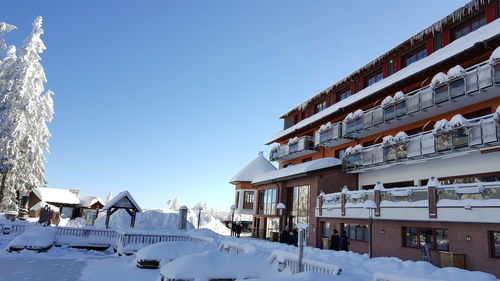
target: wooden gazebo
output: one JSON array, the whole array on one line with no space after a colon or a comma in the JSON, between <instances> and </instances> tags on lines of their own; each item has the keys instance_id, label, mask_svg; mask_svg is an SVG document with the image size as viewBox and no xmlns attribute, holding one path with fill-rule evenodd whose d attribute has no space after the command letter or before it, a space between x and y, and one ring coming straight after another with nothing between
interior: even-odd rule
<instances>
[{"instance_id":1,"label":"wooden gazebo","mask_svg":"<svg viewBox=\"0 0 500 281\"><path fill-rule=\"evenodd\" d=\"M128 191L123 191L116 196L106 204L103 208L103 210L107 210L106 219L106 228L109 228L109 224L110 216L118 210L123 208L131 216L131 220L130 227L134 227L135 223L136 213L139 212L143 212L139 206L133 198Z\"/></svg>"}]
</instances>

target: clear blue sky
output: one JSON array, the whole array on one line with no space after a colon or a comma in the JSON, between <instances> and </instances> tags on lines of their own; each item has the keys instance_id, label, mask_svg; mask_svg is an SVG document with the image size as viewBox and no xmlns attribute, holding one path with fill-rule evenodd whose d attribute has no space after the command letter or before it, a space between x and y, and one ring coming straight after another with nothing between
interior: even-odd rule
<instances>
[{"instance_id":1,"label":"clear blue sky","mask_svg":"<svg viewBox=\"0 0 500 281\"><path fill-rule=\"evenodd\" d=\"M48 49L41 57L48 79L47 86L55 91L55 117L50 126L53 136L50 140L51 152L45 169L49 187L79 188L83 194L105 197L107 193L129 190L139 203L146 207L164 207L167 199L180 198L183 204L191 205L203 200L213 207L228 208L234 197L234 187L227 182L242 167L257 156L259 150L269 151L264 143L284 126L279 116L462 5L466 0L374 1L298 1L293 0L217 1L128 1L124 0L58 1L21 0L2 2L0 20L16 25L19 29L6 36L6 42L18 44L31 31L31 23L36 16L43 16L45 33L43 39Z\"/></svg>"}]
</instances>

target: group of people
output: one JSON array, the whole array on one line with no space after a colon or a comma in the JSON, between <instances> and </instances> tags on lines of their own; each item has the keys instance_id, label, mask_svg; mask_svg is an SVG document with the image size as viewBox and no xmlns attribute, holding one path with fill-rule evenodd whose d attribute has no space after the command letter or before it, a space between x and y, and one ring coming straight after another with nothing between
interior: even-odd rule
<instances>
[{"instance_id":1,"label":"group of people","mask_svg":"<svg viewBox=\"0 0 500 281\"><path fill-rule=\"evenodd\" d=\"M279 242L291 245L297 246L298 242L298 232L296 228L295 227L290 231L289 227L287 226L281 231L280 235L280 239Z\"/></svg>"},{"instance_id":2,"label":"group of people","mask_svg":"<svg viewBox=\"0 0 500 281\"><path fill-rule=\"evenodd\" d=\"M333 232L333 233L331 237L330 249L332 250L339 251L348 251L348 247L350 243L350 241L345 230L343 230L341 235L339 235L339 233L334 227Z\"/></svg>"},{"instance_id":3,"label":"group of people","mask_svg":"<svg viewBox=\"0 0 500 281\"><path fill-rule=\"evenodd\" d=\"M231 226L231 236L235 236L239 238L244 227L242 223L232 223Z\"/></svg>"}]
</instances>

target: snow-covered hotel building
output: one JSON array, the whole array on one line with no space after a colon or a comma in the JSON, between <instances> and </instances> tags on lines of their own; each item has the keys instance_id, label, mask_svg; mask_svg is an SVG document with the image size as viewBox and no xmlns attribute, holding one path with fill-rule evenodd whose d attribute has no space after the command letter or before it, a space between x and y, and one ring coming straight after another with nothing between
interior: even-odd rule
<instances>
[{"instance_id":1,"label":"snow-covered hotel building","mask_svg":"<svg viewBox=\"0 0 500 281\"><path fill-rule=\"evenodd\" d=\"M446 266L446 260L440 261L440 251L454 252L455 264L463 261L466 269L490 272L500 278L500 47L500 0L478 0L472 1L329 87L283 115L284 130L271 138L266 144L277 143L270 153L270 160L279 162L279 169L273 168L261 155L230 180L236 185L237 203L239 210L253 215L254 236L271 238L278 229L301 221L310 224L309 245L323 247L323 237L329 237L333 229L346 230L351 239L350 250L362 253L368 253L372 233L372 256L395 256L405 259L420 260L422 252L420 245L425 242L431 250L431 260L436 265ZM277 208L279 202L286 206L281 216Z\"/></svg>"}]
</instances>

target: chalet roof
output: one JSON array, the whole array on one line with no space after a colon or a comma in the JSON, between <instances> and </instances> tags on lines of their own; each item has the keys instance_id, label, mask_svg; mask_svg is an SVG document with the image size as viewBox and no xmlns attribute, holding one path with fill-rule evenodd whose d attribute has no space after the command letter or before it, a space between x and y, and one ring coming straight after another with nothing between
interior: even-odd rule
<instances>
[{"instance_id":1,"label":"chalet roof","mask_svg":"<svg viewBox=\"0 0 500 281\"><path fill-rule=\"evenodd\" d=\"M260 155L249 163L243 168L234 176L230 179L230 183L241 182L251 182L255 177L264 173L276 170L276 167L272 164L271 164L264 156Z\"/></svg>"},{"instance_id":2,"label":"chalet roof","mask_svg":"<svg viewBox=\"0 0 500 281\"><path fill-rule=\"evenodd\" d=\"M428 56L411 64L410 65L372 85L367 87L353 95L331 106L320 112L305 119L273 136L267 143L268 144L275 142L300 129L332 114L381 90L399 81L435 65L473 47L476 43L490 39L500 34L500 19L498 19L456 40L446 46L434 52Z\"/></svg>"},{"instance_id":3,"label":"chalet roof","mask_svg":"<svg viewBox=\"0 0 500 281\"><path fill-rule=\"evenodd\" d=\"M107 203L105 205L103 208L103 211L112 207L122 199L126 197L139 212L142 212L142 210L135 200L133 198L128 191L122 191Z\"/></svg>"},{"instance_id":4,"label":"chalet roof","mask_svg":"<svg viewBox=\"0 0 500 281\"><path fill-rule=\"evenodd\" d=\"M461 20L462 17L468 13L472 13L474 10L478 10L486 3L490 3L490 0L471 0L471 1L424 29L406 40L392 49L379 56L375 59L345 77L332 85L328 87L304 102L285 113L279 118L284 118L295 110L299 109L302 110L312 101L322 95L328 92L335 87L339 86L345 82L350 80L360 73L379 63L395 51L409 44L413 45L414 41L422 40L426 35L435 33L436 32L441 32L443 27L448 24Z\"/></svg>"},{"instance_id":5,"label":"chalet roof","mask_svg":"<svg viewBox=\"0 0 500 281\"><path fill-rule=\"evenodd\" d=\"M31 211L37 211L47 206L54 212L59 212L60 210L59 208L53 205L49 204L44 201L41 201L31 207L30 210Z\"/></svg>"},{"instance_id":6,"label":"chalet roof","mask_svg":"<svg viewBox=\"0 0 500 281\"><path fill-rule=\"evenodd\" d=\"M327 157L295 165L285 168L279 169L262 174L256 176L252 182L252 184L263 184L274 181L279 180L288 179L294 177L298 177L303 176L311 172L338 166L342 164L342 162L340 159L336 158Z\"/></svg>"},{"instance_id":7,"label":"chalet roof","mask_svg":"<svg viewBox=\"0 0 500 281\"><path fill-rule=\"evenodd\" d=\"M79 195L77 196L80 201L80 204L78 205L85 207L89 207L99 202L101 204L104 206L105 205L103 200L98 197L94 196Z\"/></svg>"},{"instance_id":8,"label":"chalet roof","mask_svg":"<svg viewBox=\"0 0 500 281\"><path fill-rule=\"evenodd\" d=\"M70 204L74 204L76 205L80 203L80 201L75 194L66 189L49 188L43 187L45 188L36 188L32 189L36 196L42 201L53 203Z\"/></svg>"}]
</instances>

